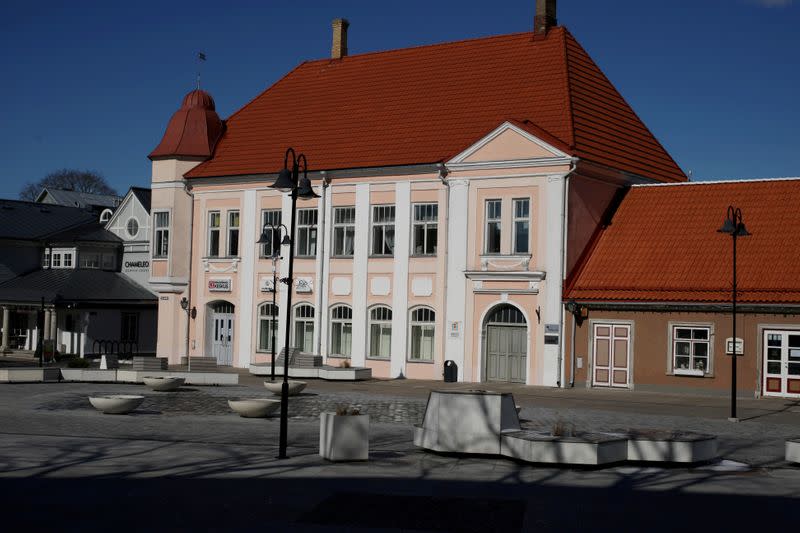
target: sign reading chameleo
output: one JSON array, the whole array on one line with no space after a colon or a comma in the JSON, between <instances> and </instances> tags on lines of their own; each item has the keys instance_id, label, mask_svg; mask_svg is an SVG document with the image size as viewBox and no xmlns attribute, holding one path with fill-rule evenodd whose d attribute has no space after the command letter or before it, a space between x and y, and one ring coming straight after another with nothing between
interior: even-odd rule
<instances>
[{"instance_id":1,"label":"sign reading chameleo","mask_svg":"<svg viewBox=\"0 0 800 533\"><path fill-rule=\"evenodd\" d=\"M209 292L231 292L232 288L232 282L231 278L216 278L208 280L208 288Z\"/></svg>"}]
</instances>

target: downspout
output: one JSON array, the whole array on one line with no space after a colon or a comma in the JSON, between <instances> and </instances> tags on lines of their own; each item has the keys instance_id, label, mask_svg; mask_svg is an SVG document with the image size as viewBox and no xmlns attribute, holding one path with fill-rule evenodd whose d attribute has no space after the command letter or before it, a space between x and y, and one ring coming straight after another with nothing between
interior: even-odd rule
<instances>
[{"instance_id":1,"label":"downspout","mask_svg":"<svg viewBox=\"0 0 800 533\"><path fill-rule=\"evenodd\" d=\"M317 301L317 322L316 326L317 338L315 354L321 355L322 329L322 324L323 316L327 314L322 311L324 281L325 279L325 245L327 233L326 230L326 219L327 209L326 205L327 197L327 191L330 181L326 171L321 171L323 193L322 196L322 210L320 239L321 243L319 252L321 257L320 264L320 274Z\"/></svg>"},{"instance_id":2,"label":"downspout","mask_svg":"<svg viewBox=\"0 0 800 533\"><path fill-rule=\"evenodd\" d=\"M562 262L562 271L560 277L560 283L561 287L559 299L563 299L563 295L564 281L566 277L566 265L567 261L565 256L567 244L567 220L568 198L568 185L569 177L575 172L579 158L572 158L570 170L563 177L563 184L562 201L560 217L561 221L561 232L560 259ZM566 311L562 304L561 331L561 340L559 352L559 359L557 367L557 387L562 387L562 377L564 374L565 348L565 344L563 340L563 327L566 317ZM571 349L574 358L574 343Z\"/></svg>"},{"instance_id":3,"label":"downspout","mask_svg":"<svg viewBox=\"0 0 800 533\"><path fill-rule=\"evenodd\" d=\"M449 205L450 187L449 183L446 179L448 171L444 163L437 163L438 173L438 177L447 190L445 197L444 216L444 233L445 237L444 256L443 290L442 311L445 321L441 343L442 347L443 366L446 355L447 331L447 303L448 281L449 242ZM464 368L462 371L462 377Z\"/></svg>"},{"instance_id":4,"label":"downspout","mask_svg":"<svg viewBox=\"0 0 800 533\"><path fill-rule=\"evenodd\" d=\"M579 307L577 312L573 314L571 324L571 334L570 357L570 374L569 387L574 389L575 377L575 368L576 354L575 350L576 328L576 324L580 310L579 311Z\"/></svg>"},{"instance_id":5,"label":"downspout","mask_svg":"<svg viewBox=\"0 0 800 533\"><path fill-rule=\"evenodd\" d=\"M187 359L187 371L191 372L191 361L189 349L190 347L190 325L192 318L192 304L193 300L191 288L192 288L192 267L194 259L192 251L193 243L193 224L194 198L191 185L185 182L184 189L190 200L189 238L189 263L187 287L187 295L188 303L186 311L185 346L185 351Z\"/></svg>"}]
</instances>

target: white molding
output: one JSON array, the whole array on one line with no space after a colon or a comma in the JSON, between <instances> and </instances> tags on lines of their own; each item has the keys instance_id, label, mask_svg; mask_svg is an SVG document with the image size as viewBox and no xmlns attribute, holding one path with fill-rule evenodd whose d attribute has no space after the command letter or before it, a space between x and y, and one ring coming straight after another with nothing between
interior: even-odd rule
<instances>
[{"instance_id":1,"label":"white molding","mask_svg":"<svg viewBox=\"0 0 800 533\"><path fill-rule=\"evenodd\" d=\"M471 165L464 161L506 131L513 131L527 140L537 145L541 148L553 154L553 157L548 159L568 159L571 163L572 157L566 153L528 132L507 121L505 121L491 132L463 151L447 162L448 167L455 165ZM502 162L491 162L487 166L494 166L494 164ZM538 159L528 161L538 161Z\"/></svg>"},{"instance_id":2,"label":"white molding","mask_svg":"<svg viewBox=\"0 0 800 533\"><path fill-rule=\"evenodd\" d=\"M184 189L187 183L183 180L174 180L172 181L167 181L152 183L151 186L151 190L160 189Z\"/></svg>"},{"instance_id":3,"label":"white molding","mask_svg":"<svg viewBox=\"0 0 800 533\"><path fill-rule=\"evenodd\" d=\"M110 230L113 224L120 216L126 206L126 204L130 202L131 197L135 196L130 189L122 201L115 209L112 213L112 215L107 222L104 227L106 230Z\"/></svg>"},{"instance_id":4,"label":"white molding","mask_svg":"<svg viewBox=\"0 0 800 533\"><path fill-rule=\"evenodd\" d=\"M527 270L533 255L529 254L504 254L500 255L496 254L480 254L481 268L484 271L488 271L490 266L498 269L519 267L523 270Z\"/></svg>"},{"instance_id":5,"label":"white molding","mask_svg":"<svg viewBox=\"0 0 800 533\"><path fill-rule=\"evenodd\" d=\"M254 218L260 216L257 204L257 196L255 191L245 191L242 203L242 209L240 213L240 223L239 252L241 256L241 272L238 277L239 281L238 293L239 297L238 316L239 325L234 330L234 335L238 335L238 356L235 365L240 368L249 368L251 355L255 350L255 346L250 346L253 339L253 333L254 323L258 316L254 306L255 261L256 244L256 227L252 222ZM238 265L238 259L232 266Z\"/></svg>"},{"instance_id":6,"label":"white molding","mask_svg":"<svg viewBox=\"0 0 800 533\"><path fill-rule=\"evenodd\" d=\"M330 183L327 188L323 188L324 194L327 194L326 203L326 223L327 225L325 233L322 237L324 240L324 274L325 282L320 284L321 290L321 309L328 309L330 304L330 295L332 279L331 264L332 237L333 219L333 183ZM320 349L320 354L323 358L327 357L328 351L328 331L327 324L328 322L327 313L320 315L320 339L319 343Z\"/></svg>"},{"instance_id":7,"label":"white molding","mask_svg":"<svg viewBox=\"0 0 800 533\"><path fill-rule=\"evenodd\" d=\"M230 258L202 258L203 268L204 272L219 273L237 272L239 267L238 266L241 260L240 256ZM222 268L213 266L215 264L226 264L230 263L230 264ZM240 250L242 243L240 239Z\"/></svg>"},{"instance_id":8,"label":"white molding","mask_svg":"<svg viewBox=\"0 0 800 533\"><path fill-rule=\"evenodd\" d=\"M466 271L463 273L466 279L484 281L541 281L546 279L546 272L542 271Z\"/></svg>"},{"instance_id":9,"label":"white molding","mask_svg":"<svg viewBox=\"0 0 800 533\"><path fill-rule=\"evenodd\" d=\"M278 300L279 309L278 324L278 334L276 334L276 355L284 347L285 341L285 333L287 325L287 319L295 309L287 309L287 303L288 291L281 287L279 280ZM289 194L281 193L281 221L288 228L291 224L291 198ZM287 258L278 262L278 279L288 277L288 258L289 250L281 247L281 255ZM293 336L294 332L290 331L290 340ZM292 236L292 246L294 246L294 236ZM295 300L293 306L298 304L297 300ZM315 313L320 311L315 308Z\"/></svg>"},{"instance_id":10,"label":"white molding","mask_svg":"<svg viewBox=\"0 0 800 533\"><path fill-rule=\"evenodd\" d=\"M395 191L396 218L395 227L395 255L393 279L390 287L392 298L392 332L390 369L391 377L396 377L406 374L406 367L408 339L406 333L408 321L408 290L411 214L411 182L397 183Z\"/></svg>"},{"instance_id":11,"label":"white molding","mask_svg":"<svg viewBox=\"0 0 800 533\"><path fill-rule=\"evenodd\" d=\"M466 338L467 331L471 331L466 322L467 296L468 289L465 275L470 237L467 230L469 219L469 183L458 183L450 182L447 204L447 263L446 267L447 279L446 309L444 309L443 331L439 333L445 335L445 360L453 360L458 366L459 371L458 380L463 381L467 373L464 367ZM449 336L450 325L456 322L462 323L461 334L457 337Z\"/></svg>"},{"instance_id":12,"label":"white molding","mask_svg":"<svg viewBox=\"0 0 800 533\"><path fill-rule=\"evenodd\" d=\"M487 169L497 169L535 167L547 167L554 166L569 165L573 162L573 158L569 157L555 157L551 158L541 158L504 161L471 162L469 163L448 163L448 168L454 171L476 170Z\"/></svg>"},{"instance_id":13,"label":"white molding","mask_svg":"<svg viewBox=\"0 0 800 533\"><path fill-rule=\"evenodd\" d=\"M481 313L477 326L480 328L478 341L479 345L478 350L479 355L477 373L477 382L483 382L485 373L485 354L486 319L489 312L497 306L505 304L509 305L519 310L525 319L526 323L526 377L525 384L531 384L531 369L532 325L529 317L524 308L515 302L509 301L506 295L506 298L501 298L486 305ZM504 291L507 293L512 291Z\"/></svg>"},{"instance_id":14,"label":"white molding","mask_svg":"<svg viewBox=\"0 0 800 533\"><path fill-rule=\"evenodd\" d=\"M364 366L366 359L366 350L367 290L370 217L370 184L366 183L356 184L355 201L355 207L356 227L362 229L355 232L354 241L353 273L352 280L353 336L351 359L353 366Z\"/></svg>"}]
</instances>

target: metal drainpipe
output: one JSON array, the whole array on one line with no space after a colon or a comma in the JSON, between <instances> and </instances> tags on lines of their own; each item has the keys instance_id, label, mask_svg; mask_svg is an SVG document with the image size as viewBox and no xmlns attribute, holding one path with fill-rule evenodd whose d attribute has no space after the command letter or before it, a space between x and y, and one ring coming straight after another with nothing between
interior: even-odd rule
<instances>
[{"instance_id":1,"label":"metal drainpipe","mask_svg":"<svg viewBox=\"0 0 800 533\"><path fill-rule=\"evenodd\" d=\"M446 355L447 329L447 301L448 279L449 243L449 201L450 187L449 183L446 179L448 171L443 163L437 164L438 169L438 177L447 190L445 198L445 209L444 207L445 222L444 226L445 228L444 265L442 310L444 317L444 325L442 339L442 346L443 366Z\"/></svg>"},{"instance_id":2,"label":"metal drainpipe","mask_svg":"<svg viewBox=\"0 0 800 533\"><path fill-rule=\"evenodd\" d=\"M187 288L187 294L188 304L186 312L185 345L185 351L187 359L187 371L191 372L190 351L190 329L192 304L193 300L191 291L192 285L192 266L194 259L192 254L193 248L193 222L194 198L191 185L187 184L183 187L190 199L189 241L189 264Z\"/></svg>"},{"instance_id":3,"label":"metal drainpipe","mask_svg":"<svg viewBox=\"0 0 800 533\"><path fill-rule=\"evenodd\" d=\"M570 388L574 388L575 378L575 368L576 354L575 349L576 329L577 315L573 313L571 328L571 335L570 358L570 379L569 384Z\"/></svg>"},{"instance_id":4,"label":"metal drainpipe","mask_svg":"<svg viewBox=\"0 0 800 533\"><path fill-rule=\"evenodd\" d=\"M561 211L561 236L560 259L562 262L562 271L560 275L561 293L559 296L559 300L563 299L563 285L566 275L566 257L565 259L567 232L566 230L567 222L568 194L568 178L577 169L578 158L572 158L572 163L570 169L563 177L563 189ZM559 351L559 358L557 368L557 387L561 387L561 383L563 374L564 356L563 327L566 311L561 304L562 313L561 320L561 343Z\"/></svg>"},{"instance_id":5,"label":"metal drainpipe","mask_svg":"<svg viewBox=\"0 0 800 533\"><path fill-rule=\"evenodd\" d=\"M326 206L327 196L327 190L331 181L326 171L321 171L323 192L322 201L321 232L317 235L321 236L320 240L321 244L319 253L321 254L320 269L320 280L318 289L317 306L317 323L316 328L317 332L316 355L321 355L322 327L323 316L328 314L323 313L322 307L323 297L323 290L325 283L325 242L327 233L326 230L326 216L327 210Z\"/></svg>"}]
</instances>

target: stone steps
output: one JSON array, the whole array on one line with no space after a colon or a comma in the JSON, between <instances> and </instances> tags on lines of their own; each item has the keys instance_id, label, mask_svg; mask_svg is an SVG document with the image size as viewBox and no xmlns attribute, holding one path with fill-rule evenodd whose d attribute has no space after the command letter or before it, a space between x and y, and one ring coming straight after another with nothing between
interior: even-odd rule
<instances>
[{"instance_id":1,"label":"stone steps","mask_svg":"<svg viewBox=\"0 0 800 533\"><path fill-rule=\"evenodd\" d=\"M316 368L322 366L322 356L309 353L300 352L298 348L293 348L290 353L289 360L289 366L293 368ZM283 368L286 350L282 349L276 360L276 367Z\"/></svg>"},{"instance_id":2,"label":"stone steps","mask_svg":"<svg viewBox=\"0 0 800 533\"><path fill-rule=\"evenodd\" d=\"M168 362L167 358L152 357L134 356L132 364L132 370L137 371L156 371L167 370L168 366Z\"/></svg>"}]
</instances>

